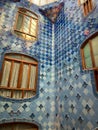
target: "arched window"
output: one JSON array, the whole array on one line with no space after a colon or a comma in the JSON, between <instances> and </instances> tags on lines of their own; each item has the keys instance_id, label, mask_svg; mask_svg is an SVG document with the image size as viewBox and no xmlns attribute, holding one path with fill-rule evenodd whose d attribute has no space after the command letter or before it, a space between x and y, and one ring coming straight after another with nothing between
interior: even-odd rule
<instances>
[{"instance_id":1,"label":"arched window","mask_svg":"<svg viewBox=\"0 0 98 130\"><path fill-rule=\"evenodd\" d=\"M2 68L0 79L0 95L6 97L18 99L23 98L28 98L34 96L36 93L37 80L38 72L38 62L34 59L26 55L22 54L10 53L6 53L8 54L5 54L3 63Z\"/></svg>"},{"instance_id":2,"label":"arched window","mask_svg":"<svg viewBox=\"0 0 98 130\"><path fill-rule=\"evenodd\" d=\"M37 35L38 31L38 16L34 13L24 8L18 8L18 13L17 11L16 19L14 27L14 33L18 36L26 40L32 41L36 41L37 39L37 37L38 33Z\"/></svg>"},{"instance_id":3,"label":"arched window","mask_svg":"<svg viewBox=\"0 0 98 130\"><path fill-rule=\"evenodd\" d=\"M20 123L16 122L18 123L8 123L0 124L0 130L38 130L38 126L34 124L28 123Z\"/></svg>"},{"instance_id":4,"label":"arched window","mask_svg":"<svg viewBox=\"0 0 98 130\"><path fill-rule=\"evenodd\" d=\"M95 79L96 83L96 89L98 93L98 32L97 32L90 37L82 44L81 49L82 63L83 69L86 70L94 70Z\"/></svg>"}]
</instances>

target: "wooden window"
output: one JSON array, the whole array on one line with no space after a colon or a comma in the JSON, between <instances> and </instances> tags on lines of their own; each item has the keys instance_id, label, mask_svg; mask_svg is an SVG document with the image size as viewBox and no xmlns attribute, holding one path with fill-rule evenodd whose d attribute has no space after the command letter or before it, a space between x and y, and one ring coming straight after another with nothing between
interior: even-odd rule
<instances>
[{"instance_id":1,"label":"wooden window","mask_svg":"<svg viewBox=\"0 0 98 130\"><path fill-rule=\"evenodd\" d=\"M34 124L26 123L3 123L5 124L0 124L0 130L38 130L38 126Z\"/></svg>"},{"instance_id":2,"label":"wooden window","mask_svg":"<svg viewBox=\"0 0 98 130\"><path fill-rule=\"evenodd\" d=\"M78 4L81 5L82 5L83 11L84 16L86 16L91 12L93 8L93 4L92 0L78 0Z\"/></svg>"},{"instance_id":3,"label":"wooden window","mask_svg":"<svg viewBox=\"0 0 98 130\"><path fill-rule=\"evenodd\" d=\"M4 58L4 62L3 63L0 81L0 95L6 97L14 98L17 99L24 98L28 98L35 95L36 93L37 78L38 72L38 62L34 59L28 56L22 54L8 53L9 54L5 54Z\"/></svg>"},{"instance_id":4,"label":"wooden window","mask_svg":"<svg viewBox=\"0 0 98 130\"><path fill-rule=\"evenodd\" d=\"M96 83L96 89L98 93L98 32L97 32L94 34L83 43L81 47L81 51L82 61L82 65L84 70L94 70L95 79Z\"/></svg>"},{"instance_id":5,"label":"wooden window","mask_svg":"<svg viewBox=\"0 0 98 130\"><path fill-rule=\"evenodd\" d=\"M59 0L29 0L29 2L35 4L39 6L41 6L54 2L55 2Z\"/></svg>"},{"instance_id":6,"label":"wooden window","mask_svg":"<svg viewBox=\"0 0 98 130\"><path fill-rule=\"evenodd\" d=\"M26 40L32 41L36 41L37 39L38 25L38 16L34 13L24 8L19 8L16 16L16 21L14 27L14 33L18 36Z\"/></svg>"}]
</instances>

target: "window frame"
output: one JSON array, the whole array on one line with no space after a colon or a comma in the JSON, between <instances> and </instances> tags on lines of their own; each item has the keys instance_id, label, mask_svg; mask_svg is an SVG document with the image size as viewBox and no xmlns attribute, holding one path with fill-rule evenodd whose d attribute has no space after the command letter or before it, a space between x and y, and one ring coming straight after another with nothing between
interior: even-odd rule
<instances>
[{"instance_id":1,"label":"window frame","mask_svg":"<svg viewBox=\"0 0 98 130\"><path fill-rule=\"evenodd\" d=\"M83 70L93 70L94 71L94 75L96 86L96 90L98 94L98 67L95 67L95 62L93 54L92 46L91 45L91 40L97 36L98 36L98 32L96 32L87 39L83 42L80 48L80 52L81 56L82 66ZM89 68L86 68L86 65L84 55L84 51L83 50L87 44L90 44L90 50L92 63L93 67ZM89 40L90 42L88 42Z\"/></svg>"},{"instance_id":2,"label":"window frame","mask_svg":"<svg viewBox=\"0 0 98 130\"><path fill-rule=\"evenodd\" d=\"M82 3L81 4L81 0L78 0L78 4L79 6L82 5L83 15L86 16L91 12L92 12L92 11L94 7L93 1L91 0L87 0Z\"/></svg>"},{"instance_id":3,"label":"window frame","mask_svg":"<svg viewBox=\"0 0 98 130\"><path fill-rule=\"evenodd\" d=\"M97 32L95 33L82 43L81 48L80 46L80 51L82 59L82 66L84 70L98 70L98 67L95 67L95 62L93 54L92 45L91 46L92 42L90 41L98 35L98 32ZM89 68L86 68L85 58L84 57L84 51L83 50L85 46L85 45L89 44L90 44L90 51L92 62L93 67Z\"/></svg>"},{"instance_id":4,"label":"window frame","mask_svg":"<svg viewBox=\"0 0 98 130\"><path fill-rule=\"evenodd\" d=\"M32 91L34 94L34 95L32 94L33 97L36 93L37 89L38 72L38 61L35 59L27 55L19 53L6 53L4 56L4 57L1 70L0 73L0 89L11 90L11 94L10 98L14 99L16 99L14 98L13 97L13 91L21 91L22 95L22 96L21 98L17 98L18 99L25 99L24 94L24 92L28 91ZM1 83L3 74L5 61L11 61L10 73L9 76L7 86L2 86L1 88ZM15 65L12 65L16 62L20 63L19 64L19 68L18 77L17 86L15 87L11 86L13 87L10 86L11 82L13 67ZM28 65L29 63L28 77L27 84L26 88L21 88L22 79L23 71L23 65L26 64ZM35 86L33 88L29 88L30 82L30 75L31 65L34 66L36 66L36 74L35 78L34 85L31 86ZM24 60L19 60L21 59L18 60L14 58L7 58L6 56L11 54L12 56L12 54L16 56L16 55L28 57L33 59L34 60L33 62L29 62ZM2 97L6 97L8 96L4 96ZM27 97L25 98L29 98L31 97Z\"/></svg>"},{"instance_id":5,"label":"window frame","mask_svg":"<svg viewBox=\"0 0 98 130\"><path fill-rule=\"evenodd\" d=\"M38 15L34 12L32 12L32 11L25 8L19 7L16 14L15 21L13 29L13 31L15 34L16 35L21 38L25 40L30 41L34 41L32 40L27 40L26 37L27 36L31 36L31 37L36 39L34 40L35 42L38 38L38 19L39 19ZM24 20L26 17L26 16L30 18L29 31L29 33L24 32L23 27L24 29ZM31 21L34 20L36 21L36 27L35 34L37 35L32 35L30 34L31 30L30 29L31 25ZM17 24L19 16L19 14L22 14L23 17L22 22L22 28L21 26L22 30L23 31L18 30L17 28ZM26 11L34 15L36 17L34 17L22 12L22 10ZM15 33L17 32L25 35L25 37L20 36L17 34Z\"/></svg>"}]
</instances>

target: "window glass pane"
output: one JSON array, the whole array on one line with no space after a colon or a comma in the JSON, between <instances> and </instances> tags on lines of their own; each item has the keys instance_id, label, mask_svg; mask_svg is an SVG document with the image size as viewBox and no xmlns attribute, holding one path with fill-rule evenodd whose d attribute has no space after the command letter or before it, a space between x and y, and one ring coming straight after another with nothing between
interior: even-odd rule
<instances>
[{"instance_id":1,"label":"window glass pane","mask_svg":"<svg viewBox=\"0 0 98 130\"><path fill-rule=\"evenodd\" d=\"M11 97L11 90L5 90L4 93L5 93L4 96L9 97Z\"/></svg>"},{"instance_id":2,"label":"window glass pane","mask_svg":"<svg viewBox=\"0 0 98 130\"><path fill-rule=\"evenodd\" d=\"M31 66L30 79L30 83L29 88L35 89L34 88L36 75L36 66Z\"/></svg>"},{"instance_id":3,"label":"window glass pane","mask_svg":"<svg viewBox=\"0 0 98 130\"><path fill-rule=\"evenodd\" d=\"M89 44L87 44L84 49L84 54L85 60L86 68L91 68L92 66L92 62L90 52L90 48Z\"/></svg>"},{"instance_id":4,"label":"window glass pane","mask_svg":"<svg viewBox=\"0 0 98 130\"><path fill-rule=\"evenodd\" d=\"M34 94L35 96L35 92L31 91L25 91L24 94L24 98L28 98L33 96Z\"/></svg>"},{"instance_id":5,"label":"window glass pane","mask_svg":"<svg viewBox=\"0 0 98 130\"><path fill-rule=\"evenodd\" d=\"M11 62L7 61L5 61L4 67L3 74L1 82L1 86L5 86L5 88L8 84L9 76L10 74Z\"/></svg>"},{"instance_id":6,"label":"window glass pane","mask_svg":"<svg viewBox=\"0 0 98 130\"><path fill-rule=\"evenodd\" d=\"M12 76L10 83L10 87L18 88L17 87L17 83L18 79L19 69L20 63L16 63L18 62L14 63L13 67Z\"/></svg>"},{"instance_id":7,"label":"window glass pane","mask_svg":"<svg viewBox=\"0 0 98 130\"><path fill-rule=\"evenodd\" d=\"M14 91L13 94L13 98L18 99L22 98L22 91Z\"/></svg>"},{"instance_id":8,"label":"window glass pane","mask_svg":"<svg viewBox=\"0 0 98 130\"><path fill-rule=\"evenodd\" d=\"M26 16L25 15L23 26L23 32L24 32L28 34L29 34L30 26L30 18Z\"/></svg>"},{"instance_id":9,"label":"window glass pane","mask_svg":"<svg viewBox=\"0 0 98 130\"><path fill-rule=\"evenodd\" d=\"M29 66L25 64L23 66L23 74L22 79L21 83L22 81L21 88L27 88L27 85L28 81L27 83L28 79L28 70Z\"/></svg>"},{"instance_id":10,"label":"window glass pane","mask_svg":"<svg viewBox=\"0 0 98 130\"><path fill-rule=\"evenodd\" d=\"M23 14L19 13L17 21L16 28L17 30L22 31L22 28L23 16L24 18Z\"/></svg>"},{"instance_id":11,"label":"window glass pane","mask_svg":"<svg viewBox=\"0 0 98 130\"><path fill-rule=\"evenodd\" d=\"M12 58L17 59L21 59L20 55L14 54L16 55L12 54L8 54L4 57L9 58L10 58L14 59Z\"/></svg>"},{"instance_id":12,"label":"window glass pane","mask_svg":"<svg viewBox=\"0 0 98 130\"><path fill-rule=\"evenodd\" d=\"M37 21L32 19L31 23L30 34L34 36L36 36L37 28Z\"/></svg>"},{"instance_id":13,"label":"window glass pane","mask_svg":"<svg viewBox=\"0 0 98 130\"><path fill-rule=\"evenodd\" d=\"M92 47L94 56L95 62L95 66L98 67L98 36L93 39L92 40Z\"/></svg>"},{"instance_id":14,"label":"window glass pane","mask_svg":"<svg viewBox=\"0 0 98 130\"><path fill-rule=\"evenodd\" d=\"M22 59L28 62L34 62L32 61L37 62L31 58L27 56L21 56L24 58Z\"/></svg>"},{"instance_id":15,"label":"window glass pane","mask_svg":"<svg viewBox=\"0 0 98 130\"><path fill-rule=\"evenodd\" d=\"M4 96L8 97L11 97L11 90L7 90L1 89L0 91L0 95L6 97Z\"/></svg>"}]
</instances>

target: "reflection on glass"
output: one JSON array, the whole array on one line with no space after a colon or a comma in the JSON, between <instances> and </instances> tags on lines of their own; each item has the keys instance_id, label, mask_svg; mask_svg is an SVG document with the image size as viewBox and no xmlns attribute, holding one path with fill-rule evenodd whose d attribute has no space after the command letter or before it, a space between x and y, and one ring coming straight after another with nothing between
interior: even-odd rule
<instances>
[{"instance_id":1,"label":"reflection on glass","mask_svg":"<svg viewBox=\"0 0 98 130\"><path fill-rule=\"evenodd\" d=\"M31 66L30 78L30 82L29 87L30 88L34 89L35 83L36 71L36 66Z\"/></svg>"},{"instance_id":2,"label":"reflection on glass","mask_svg":"<svg viewBox=\"0 0 98 130\"><path fill-rule=\"evenodd\" d=\"M23 31L24 32L28 34L29 34L30 26L30 17L25 16L24 20Z\"/></svg>"},{"instance_id":3,"label":"reflection on glass","mask_svg":"<svg viewBox=\"0 0 98 130\"><path fill-rule=\"evenodd\" d=\"M91 56L90 52L90 48L89 44L87 44L84 49L84 54L85 60L86 68L91 68L92 66Z\"/></svg>"},{"instance_id":4,"label":"reflection on glass","mask_svg":"<svg viewBox=\"0 0 98 130\"><path fill-rule=\"evenodd\" d=\"M22 31L22 27L23 19L24 16L23 15L19 13L17 22L16 27L17 30Z\"/></svg>"},{"instance_id":5,"label":"reflection on glass","mask_svg":"<svg viewBox=\"0 0 98 130\"><path fill-rule=\"evenodd\" d=\"M27 88L27 85L28 81L27 83L28 79L28 65L24 64L23 71L22 81L20 82L22 82L21 87L22 88Z\"/></svg>"},{"instance_id":6,"label":"reflection on glass","mask_svg":"<svg viewBox=\"0 0 98 130\"><path fill-rule=\"evenodd\" d=\"M92 40L92 47L94 56L95 62L95 67L98 67L98 36L93 39Z\"/></svg>"},{"instance_id":7,"label":"reflection on glass","mask_svg":"<svg viewBox=\"0 0 98 130\"><path fill-rule=\"evenodd\" d=\"M17 84L19 72L19 68L20 64L18 63L14 63L13 67L12 76L10 83L10 87L12 87L17 88Z\"/></svg>"}]
</instances>

